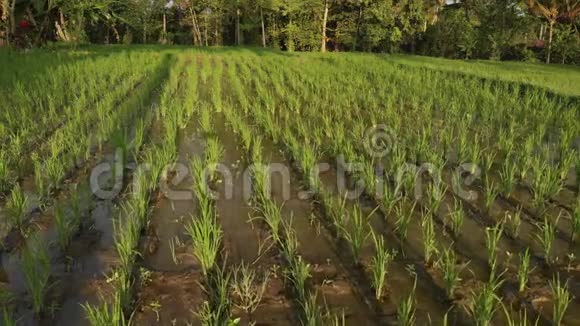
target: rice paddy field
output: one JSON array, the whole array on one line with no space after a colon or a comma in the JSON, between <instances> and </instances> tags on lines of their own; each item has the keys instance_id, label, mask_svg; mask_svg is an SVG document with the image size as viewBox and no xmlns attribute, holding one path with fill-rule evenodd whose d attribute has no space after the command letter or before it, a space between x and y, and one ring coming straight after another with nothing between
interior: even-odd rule
<instances>
[{"instance_id":1,"label":"rice paddy field","mask_svg":"<svg viewBox=\"0 0 580 326\"><path fill-rule=\"evenodd\" d=\"M574 67L463 61L365 54L298 54L239 48L194 49L174 47L92 47L75 49L24 53L0 52L0 325L541 325L580 325L580 69Z\"/></svg>"}]
</instances>

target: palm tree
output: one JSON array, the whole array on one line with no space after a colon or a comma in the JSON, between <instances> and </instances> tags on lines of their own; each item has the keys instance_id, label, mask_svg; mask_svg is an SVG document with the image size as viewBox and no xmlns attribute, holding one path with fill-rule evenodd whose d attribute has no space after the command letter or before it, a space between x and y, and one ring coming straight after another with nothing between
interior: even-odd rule
<instances>
[{"instance_id":1,"label":"palm tree","mask_svg":"<svg viewBox=\"0 0 580 326\"><path fill-rule=\"evenodd\" d=\"M536 15L541 16L548 22L548 49L546 63L550 64L553 36L554 25L559 21L573 21L578 14L580 14L580 0L527 0L527 4L531 11Z\"/></svg>"}]
</instances>

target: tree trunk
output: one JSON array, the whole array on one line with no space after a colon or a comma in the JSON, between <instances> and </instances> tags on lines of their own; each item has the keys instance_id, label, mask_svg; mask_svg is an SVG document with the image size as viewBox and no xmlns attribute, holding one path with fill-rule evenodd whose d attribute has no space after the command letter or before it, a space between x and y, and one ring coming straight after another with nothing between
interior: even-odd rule
<instances>
[{"instance_id":1,"label":"tree trunk","mask_svg":"<svg viewBox=\"0 0 580 326\"><path fill-rule=\"evenodd\" d=\"M15 14L15 10L16 0L12 0L10 3L8 10L8 15L9 23L7 37L8 44L10 44L15 33L16 29Z\"/></svg>"},{"instance_id":2,"label":"tree trunk","mask_svg":"<svg viewBox=\"0 0 580 326\"><path fill-rule=\"evenodd\" d=\"M363 11L363 6L361 3L359 6L359 14L357 19L356 28L356 32L353 46L353 50L355 50L356 51L358 46L359 40L360 30L360 26L362 21Z\"/></svg>"},{"instance_id":3,"label":"tree trunk","mask_svg":"<svg viewBox=\"0 0 580 326\"><path fill-rule=\"evenodd\" d=\"M199 30L199 27L197 23L197 17L195 12L192 7L189 7L190 16L192 25L192 30L193 44L196 45L202 45L201 34Z\"/></svg>"},{"instance_id":4,"label":"tree trunk","mask_svg":"<svg viewBox=\"0 0 580 326\"><path fill-rule=\"evenodd\" d=\"M167 42L167 21L166 12L164 8L163 17L163 25L162 44L166 44Z\"/></svg>"},{"instance_id":5,"label":"tree trunk","mask_svg":"<svg viewBox=\"0 0 580 326\"><path fill-rule=\"evenodd\" d=\"M322 35L321 52L326 52L326 45L327 37L326 33L327 25L328 13L329 9L328 0L324 0L324 11L322 29Z\"/></svg>"},{"instance_id":6,"label":"tree trunk","mask_svg":"<svg viewBox=\"0 0 580 326\"><path fill-rule=\"evenodd\" d=\"M72 40L71 39L67 31L66 22L64 16L64 15L61 9L58 10L59 16L59 22L55 22L55 26L56 28L57 34L61 40L62 41L66 42L70 42Z\"/></svg>"},{"instance_id":7,"label":"tree trunk","mask_svg":"<svg viewBox=\"0 0 580 326\"><path fill-rule=\"evenodd\" d=\"M219 15L216 15L215 22L215 32L214 30L215 36L214 36L215 38L214 45L219 46L220 44L220 39L219 30L220 26Z\"/></svg>"},{"instance_id":8,"label":"tree trunk","mask_svg":"<svg viewBox=\"0 0 580 326\"><path fill-rule=\"evenodd\" d=\"M111 27L113 32L115 36L116 43L119 44L120 42L120 35L116 27L113 22Z\"/></svg>"},{"instance_id":9,"label":"tree trunk","mask_svg":"<svg viewBox=\"0 0 580 326\"><path fill-rule=\"evenodd\" d=\"M197 42L197 34L195 30L195 17L193 14L193 9L189 8L189 15L191 18L191 35L193 38L193 45L199 45Z\"/></svg>"},{"instance_id":10,"label":"tree trunk","mask_svg":"<svg viewBox=\"0 0 580 326\"><path fill-rule=\"evenodd\" d=\"M235 39L236 43L238 46L241 45L241 41L240 22L240 10L238 7L236 10L236 35Z\"/></svg>"},{"instance_id":11,"label":"tree trunk","mask_svg":"<svg viewBox=\"0 0 580 326\"><path fill-rule=\"evenodd\" d=\"M197 35L198 41L200 45L203 45L202 40L202 36L199 24L199 21L197 17L197 15L194 10L193 13L193 15L195 23L195 28Z\"/></svg>"},{"instance_id":12,"label":"tree trunk","mask_svg":"<svg viewBox=\"0 0 580 326\"><path fill-rule=\"evenodd\" d=\"M294 52L295 48L295 46L293 36L293 21L291 16L289 19L289 27L287 30L287 38L288 36L287 44L287 48L288 52Z\"/></svg>"},{"instance_id":13,"label":"tree trunk","mask_svg":"<svg viewBox=\"0 0 580 326\"><path fill-rule=\"evenodd\" d=\"M208 35L209 22L208 19L208 15L207 12L204 16L204 22L205 20L204 27L204 40L205 46L207 47L209 46Z\"/></svg>"},{"instance_id":14,"label":"tree trunk","mask_svg":"<svg viewBox=\"0 0 580 326\"><path fill-rule=\"evenodd\" d=\"M263 9L261 6L260 9L261 26L262 32L262 45L265 49L267 45L266 42L266 35L264 17L263 13Z\"/></svg>"},{"instance_id":15,"label":"tree trunk","mask_svg":"<svg viewBox=\"0 0 580 326\"><path fill-rule=\"evenodd\" d=\"M4 30L0 31L0 46L7 45L9 42L9 25L8 20L9 4L7 0L0 0L0 22L5 26Z\"/></svg>"},{"instance_id":16,"label":"tree trunk","mask_svg":"<svg viewBox=\"0 0 580 326\"><path fill-rule=\"evenodd\" d=\"M546 63L549 64L551 59L551 55L553 36L553 29L555 22L554 20L550 20L548 28L549 26L548 45L548 50L547 54Z\"/></svg>"}]
</instances>

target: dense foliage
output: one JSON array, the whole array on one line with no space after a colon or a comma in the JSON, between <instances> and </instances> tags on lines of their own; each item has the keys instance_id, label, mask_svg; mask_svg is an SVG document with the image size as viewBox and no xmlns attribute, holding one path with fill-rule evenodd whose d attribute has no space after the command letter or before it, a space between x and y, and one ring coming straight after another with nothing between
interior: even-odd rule
<instances>
[{"instance_id":1,"label":"dense foliage","mask_svg":"<svg viewBox=\"0 0 580 326\"><path fill-rule=\"evenodd\" d=\"M580 4L577 0L466 0L461 2L440 0L19 0L0 0L0 43L13 43L20 47L41 45L49 41L105 43L163 43L205 45L258 45L292 51L316 51L329 49L335 51L403 52L455 58L475 58L511 60L542 60L563 63L576 63L580 61L580 40L578 31Z\"/></svg>"}]
</instances>

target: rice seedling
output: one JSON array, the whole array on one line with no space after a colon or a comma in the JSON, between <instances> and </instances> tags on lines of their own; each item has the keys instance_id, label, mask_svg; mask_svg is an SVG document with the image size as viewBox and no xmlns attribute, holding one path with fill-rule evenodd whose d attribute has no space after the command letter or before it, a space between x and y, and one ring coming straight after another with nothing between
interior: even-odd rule
<instances>
[{"instance_id":1,"label":"rice seedling","mask_svg":"<svg viewBox=\"0 0 580 326\"><path fill-rule=\"evenodd\" d=\"M300 165L300 169L307 177L306 181L313 191L319 193L320 187L320 181L316 174L316 164L318 159L317 155L317 151L313 148L309 146L305 146L302 144L293 145L300 149L300 150L294 152L298 153L298 160Z\"/></svg>"},{"instance_id":2,"label":"rice seedling","mask_svg":"<svg viewBox=\"0 0 580 326\"><path fill-rule=\"evenodd\" d=\"M230 299L231 279L231 273L225 271L225 267L215 267L207 276L205 279L206 284L203 286L204 290L207 295L211 310L211 314L209 315L217 325L228 324L234 321L231 317L230 312L232 303Z\"/></svg>"},{"instance_id":3,"label":"rice seedling","mask_svg":"<svg viewBox=\"0 0 580 326\"><path fill-rule=\"evenodd\" d=\"M381 301L386 291L388 271L390 263L392 262L396 254L394 252L390 252L386 247L383 237L372 232L371 233L375 249L375 253L371 261L370 269L371 271L371 281L372 285L375 290L375 298L380 301Z\"/></svg>"},{"instance_id":4,"label":"rice seedling","mask_svg":"<svg viewBox=\"0 0 580 326\"><path fill-rule=\"evenodd\" d=\"M27 208L27 198L19 184L17 184L13 189L9 198L6 204L6 209L9 221L12 226L19 229L22 229Z\"/></svg>"},{"instance_id":5,"label":"rice seedling","mask_svg":"<svg viewBox=\"0 0 580 326\"><path fill-rule=\"evenodd\" d=\"M461 269L457 264L456 256L453 248L449 247L444 249L441 256L440 255L438 266L440 266L442 270L443 274L443 278L448 298L453 298L455 290L461 281L460 275Z\"/></svg>"},{"instance_id":6,"label":"rice seedling","mask_svg":"<svg viewBox=\"0 0 580 326\"><path fill-rule=\"evenodd\" d=\"M101 296L100 303L96 307L88 303L81 304L82 307L85 313L86 318L91 326L129 326L131 323L131 317L128 321L124 314L119 293L115 293L111 304Z\"/></svg>"},{"instance_id":7,"label":"rice seedling","mask_svg":"<svg viewBox=\"0 0 580 326\"><path fill-rule=\"evenodd\" d=\"M307 280L311 277L311 267L309 263L304 262L301 256L297 256L290 261L289 264L290 267L289 270L291 274L288 277L293 285L296 292L297 297L300 302L304 302L307 300L306 285Z\"/></svg>"},{"instance_id":8,"label":"rice seedling","mask_svg":"<svg viewBox=\"0 0 580 326\"><path fill-rule=\"evenodd\" d=\"M495 227L491 227L486 228L485 232L486 238L486 245L488 256L488 266L494 270L497 265L497 253L498 245L502 235L504 227L502 223L498 223Z\"/></svg>"},{"instance_id":9,"label":"rice seedling","mask_svg":"<svg viewBox=\"0 0 580 326\"><path fill-rule=\"evenodd\" d=\"M137 252L135 249L139 240L141 228L140 219L135 214L134 207L129 203L121 209L121 214L125 214L126 218L119 217L113 222L115 241L115 248L119 256L121 268L126 274L129 274L134 264Z\"/></svg>"},{"instance_id":10,"label":"rice seedling","mask_svg":"<svg viewBox=\"0 0 580 326\"><path fill-rule=\"evenodd\" d=\"M328 214L332 221L334 227L339 237L347 237L344 233L346 226L348 222L348 213L346 207L347 193L340 199L333 198L335 197L325 192L321 195L323 195L323 201L327 210Z\"/></svg>"},{"instance_id":11,"label":"rice seedling","mask_svg":"<svg viewBox=\"0 0 580 326\"><path fill-rule=\"evenodd\" d=\"M484 184L484 201L485 207L488 213L490 212L494 202L497 197L498 193L498 190L494 182L489 179L489 177L486 177Z\"/></svg>"},{"instance_id":12,"label":"rice seedling","mask_svg":"<svg viewBox=\"0 0 580 326\"><path fill-rule=\"evenodd\" d=\"M572 300L570 293L567 287L567 283L563 284L561 283L559 273L554 278L554 279L550 281L550 287L552 292L553 302L553 317L552 319L555 325L561 325L563 319L568 307Z\"/></svg>"},{"instance_id":13,"label":"rice seedling","mask_svg":"<svg viewBox=\"0 0 580 326\"><path fill-rule=\"evenodd\" d=\"M7 163L7 159L4 157L4 153L0 151L0 193L3 193L9 191L11 186L11 179L9 167Z\"/></svg>"},{"instance_id":14,"label":"rice seedling","mask_svg":"<svg viewBox=\"0 0 580 326\"><path fill-rule=\"evenodd\" d=\"M377 189L380 185L376 173L376 168L375 163L371 161L368 161L364 163L362 171L358 173L360 181L362 181L364 187L369 194L373 194L377 193Z\"/></svg>"},{"instance_id":15,"label":"rice seedling","mask_svg":"<svg viewBox=\"0 0 580 326\"><path fill-rule=\"evenodd\" d=\"M213 128L212 118L211 115L211 111L206 108L202 108L200 111L200 117L199 121L200 125L200 129L206 134L211 132Z\"/></svg>"},{"instance_id":16,"label":"rice seedling","mask_svg":"<svg viewBox=\"0 0 580 326\"><path fill-rule=\"evenodd\" d=\"M520 293L526 290L527 283L528 285L529 276L533 269L530 265L530 257L531 257L529 249L526 249L525 251L519 254L520 262L519 267L517 273L518 284L518 288Z\"/></svg>"},{"instance_id":17,"label":"rice seedling","mask_svg":"<svg viewBox=\"0 0 580 326\"><path fill-rule=\"evenodd\" d=\"M55 215L54 217L58 235L58 243L62 251L66 250L69 244L71 238L76 229L72 221L67 218L65 211L62 206L55 206Z\"/></svg>"},{"instance_id":18,"label":"rice seedling","mask_svg":"<svg viewBox=\"0 0 580 326\"><path fill-rule=\"evenodd\" d=\"M262 301L262 299L269 281L269 273L266 273L260 278L255 271L251 270L249 265L243 263L240 265L235 267L233 271L233 277L231 286L232 288L232 293L235 297L234 303L238 308L243 310L250 318Z\"/></svg>"},{"instance_id":19,"label":"rice seedling","mask_svg":"<svg viewBox=\"0 0 580 326\"><path fill-rule=\"evenodd\" d=\"M46 247L40 240L40 239L33 236L24 250L23 250L21 259L23 272L24 273L27 289L32 299L33 310L37 315L44 311L45 305L44 301L46 292L49 286L50 268L50 258Z\"/></svg>"},{"instance_id":20,"label":"rice seedling","mask_svg":"<svg viewBox=\"0 0 580 326\"><path fill-rule=\"evenodd\" d=\"M575 167L576 173L576 180L580 180L580 150L576 152L576 160L575 158L576 163ZM578 185L578 189L580 189L580 182L577 181Z\"/></svg>"},{"instance_id":21,"label":"rice seedling","mask_svg":"<svg viewBox=\"0 0 580 326\"><path fill-rule=\"evenodd\" d=\"M495 281L491 280L484 284L477 290L473 292L471 300L469 304L469 308L474 320L475 324L479 326L486 326L490 324L502 300L497 296L496 292L503 282L504 281Z\"/></svg>"},{"instance_id":22,"label":"rice seedling","mask_svg":"<svg viewBox=\"0 0 580 326\"><path fill-rule=\"evenodd\" d=\"M210 303L208 301L204 301L200 308L194 313L199 318L202 325L217 325L232 326L239 325L241 319L239 318L232 319L228 316L225 321L223 315L221 311L214 311L211 307Z\"/></svg>"},{"instance_id":23,"label":"rice seedling","mask_svg":"<svg viewBox=\"0 0 580 326\"><path fill-rule=\"evenodd\" d=\"M212 214L201 214L201 216L197 217L192 216L190 224L186 226L186 230L193 243L193 253L200 264L204 275L207 276L214 267L219 255L222 238L222 231Z\"/></svg>"},{"instance_id":24,"label":"rice seedling","mask_svg":"<svg viewBox=\"0 0 580 326\"><path fill-rule=\"evenodd\" d=\"M496 157L498 153L494 150L489 150L484 153L482 157L483 171L485 176L490 175L490 173L495 162Z\"/></svg>"},{"instance_id":25,"label":"rice seedling","mask_svg":"<svg viewBox=\"0 0 580 326\"><path fill-rule=\"evenodd\" d=\"M446 188L446 187L440 184L434 183L429 186L429 195L428 208L433 214L437 214L445 196Z\"/></svg>"},{"instance_id":26,"label":"rice seedling","mask_svg":"<svg viewBox=\"0 0 580 326\"><path fill-rule=\"evenodd\" d=\"M403 300L398 304L397 311L397 318L398 316L397 324L400 326L410 326L415 325L416 320L415 315L415 292L417 283L417 279L415 277L415 282L410 294Z\"/></svg>"},{"instance_id":27,"label":"rice seedling","mask_svg":"<svg viewBox=\"0 0 580 326\"><path fill-rule=\"evenodd\" d=\"M404 206L400 205L395 209L397 217L395 224L395 230L402 240L406 240L408 233L408 228L415 208L416 204L415 202L412 207L407 211L405 211Z\"/></svg>"},{"instance_id":28,"label":"rice seedling","mask_svg":"<svg viewBox=\"0 0 580 326\"><path fill-rule=\"evenodd\" d=\"M15 319L12 314L6 306L4 306L2 312L2 317L0 320L2 321L2 325L7 326L16 326L18 321L18 320Z\"/></svg>"},{"instance_id":29,"label":"rice seedling","mask_svg":"<svg viewBox=\"0 0 580 326\"><path fill-rule=\"evenodd\" d=\"M575 160L577 160L578 156L577 152L573 149L574 150L566 150L561 156L559 163L557 167L559 178L560 180L565 181L568 177L569 173L574 167Z\"/></svg>"},{"instance_id":30,"label":"rice seedling","mask_svg":"<svg viewBox=\"0 0 580 326\"><path fill-rule=\"evenodd\" d=\"M313 294L308 297L306 301L302 302L301 303L303 314L302 318L302 322L301 322L303 326L321 326L326 325L325 320L324 312L322 308L318 304L318 298L317 294Z\"/></svg>"},{"instance_id":31,"label":"rice seedling","mask_svg":"<svg viewBox=\"0 0 580 326\"><path fill-rule=\"evenodd\" d=\"M69 201L72 215L72 219L76 225L80 225L81 217L82 213L81 209L81 205L85 199L86 201L90 194L86 188L79 189L79 185L75 184L74 186L70 188L71 192Z\"/></svg>"},{"instance_id":32,"label":"rice seedling","mask_svg":"<svg viewBox=\"0 0 580 326\"><path fill-rule=\"evenodd\" d=\"M401 200L400 191L400 184L396 183L395 187L390 186L388 182L385 182L383 192L382 205L385 211L387 217L393 210L396 204Z\"/></svg>"},{"instance_id":33,"label":"rice seedling","mask_svg":"<svg viewBox=\"0 0 580 326\"><path fill-rule=\"evenodd\" d=\"M282 251L284 258L287 262L292 262L295 258L295 257L299 255L298 250L299 244L297 236L295 231L292 227L290 222L283 222L284 230L284 237L281 237L282 242L280 243L280 247Z\"/></svg>"},{"instance_id":34,"label":"rice seedling","mask_svg":"<svg viewBox=\"0 0 580 326\"><path fill-rule=\"evenodd\" d=\"M220 143L218 139L212 137L207 140L206 149L206 154L205 152L206 159L205 159L209 174L213 182L214 174L216 171L217 165L223 156L224 154L224 150Z\"/></svg>"},{"instance_id":35,"label":"rice seedling","mask_svg":"<svg viewBox=\"0 0 580 326\"><path fill-rule=\"evenodd\" d=\"M455 237L459 237L461 235L461 231L465 218L465 213L463 209L463 206L459 200L455 198L453 210L448 214L445 220L446 225L451 231Z\"/></svg>"},{"instance_id":36,"label":"rice seedling","mask_svg":"<svg viewBox=\"0 0 580 326\"><path fill-rule=\"evenodd\" d=\"M113 135L112 139L112 143L115 147L116 151L121 154L121 161L120 163L122 167L126 164L129 152L129 145L128 134L126 130L120 130L122 129L116 131Z\"/></svg>"},{"instance_id":37,"label":"rice seedling","mask_svg":"<svg viewBox=\"0 0 580 326\"><path fill-rule=\"evenodd\" d=\"M145 135L147 126L144 120L138 120L136 128L135 126L135 130L132 142L132 148L133 156L136 157L140 151L145 141Z\"/></svg>"},{"instance_id":38,"label":"rice seedling","mask_svg":"<svg viewBox=\"0 0 580 326\"><path fill-rule=\"evenodd\" d=\"M551 221L548 217L545 217L543 222L537 224L538 232L536 238L540 245L543 251L545 261L549 264L553 261L551 254L556 233L556 225L560 217L558 217L555 222Z\"/></svg>"},{"instance_id":39,"label":"rice seedling","mask_svg":"<svg viewBox=\"0 0 580 326\"><path fill-rule=\"evenodd\" d=\"M539 212L543 212L545 209L546 200L553 197L562 189L563 185L562 181L556 169L539 159L534 159L534 176L532 181L533 195L533 202L536 208Z\"/></svg>"},{"instance_id":40,"label":"rice seedling","mask_svg":"<svg viewBox=\"0 0 580 326\"><path fill-rule=\"evenodd\" d=\"M503 221L504 228L507 235L513 239L517 239L519 235L520 231L521 221L522 208L520 207L514 212L506 212Z\"/></svg>"},{"instance_id":41,"label":"rice seedling","mask_svg":"<svg viewBox=\"0 0 580 326\"><path fill-rule=\"evenodd\" d=\"M433 263L433 259L438 253L436 236L435 235L435 230L433 218L430 212L427 212L423 217L421 223L423 243L424 253L424 261L427 266L429 266Z\"/></svg>"},{"instance_id":42,"label":"rice seedling","mask_svg":"<svg viewBox=\"0 0 580 326\"><path fill-rule=\"evenodd\" d=\"M480 162L481 162L483 154L483 149L482 149L480 144L481 140L481 135L477 133L475 134L474 134L469 145L467 148L469 152L469 160L468 162L472 163L471 167L472 169L469 173L474 174L475 173L475 169Z\"/></svg>"},{"instance_id":43,"label":"rice seedling","mask_svg":"<svg viewBox=\"0 0 580 326\"><path fill-rule=\"evenodd\" d=\"M267 200L261 200L261 206L259 209L260 215L259 219L264 221L267 225L270 231L270 234L275 243L281 243L282 219L282 207L276 205L273 201Z\"/></svg>"},{"instance_id":44,"label":"rice seedling","mask_svg":"<svg viewBox=\"0 0 580 326\"><path fill-rule=\"evenodd\" d=\"M365 241L369 236L368 225L368 221L370 216L375 213L378 208L376 208L369 214L365 216L360 207L357 207L351 211L351 224L349 229L343 230L344 237L350 246L353 257L356 263L359 263L360 254Z\"/></svg>"},{"instance_id":45,"label":"rice seedling","mask_svg":"<svg viewBox=\"0 0 580 326\"><path fill-rule=\"evenodd\" d=\"M410 171L406 173L403 173L401 181L402 183L402 189L404 189L406 195L410 198L415 195L415 190L417 186L417 181L419 177L419 174L414 171ZM415 198L413 199L417 200L420 198Z\"/></svg>"},{"instance_id":46,"label":"rice seedling","mask_svg":"<svg viewBox=\"0 0 580 326\"><path fill-rule=\"evenodd\" d=\"M501 193L505 196L509 196L513 191L516 183L517 169L517 161L508 156L504 162L501 168L500 173Z\"/></svg>"},{"instance_id":47,"label":"rice seedling","mask_svg":"<svg viewBox=\"0 0 580 326\"><path fill-rule=\"evenodd\" d=\"M207 202L212 196L211 191L208 184L207 171L206 171L203 159L195 157L191 159L189 167L193 180L194 180L192 188L193 192L198 200L198 201L203 202ZM203 207L210 207L207 205L200 205Z\"/></svg>"},{"instance_id":48,"label":"rice seedling","mask_svg":"<svg viewBox=\"0 0 580 326\"><path fill-rule=\"evenodd\" d=\"M503 307L506 320L508 326L526 326L530 325L537 326L539 323L539 315L538 317L535 322L535 323L532 324L529 320L526 309L522 309L518 311L518 316L517 318L513 318L512 313L511 315L507 308L503 303L502 305Z\"/></svg>"}]
</instances>

